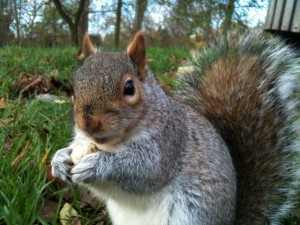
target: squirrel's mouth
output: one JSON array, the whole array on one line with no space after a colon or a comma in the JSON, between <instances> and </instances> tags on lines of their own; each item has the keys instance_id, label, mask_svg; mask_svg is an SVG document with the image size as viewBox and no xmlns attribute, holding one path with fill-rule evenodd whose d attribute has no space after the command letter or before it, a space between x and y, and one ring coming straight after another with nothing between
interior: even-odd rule
<instances>
[{"instance_id":1,"label":"squirrel's mouth","mask_svg":"<svg viewBox=\"0 0 300 225\"><path fill-rule=\"evenodd\" d=\"M111 132L101 133L95 133L91 134L87 133L89 137L95 141L97 143L103 145L113 145L117 144L120 140L119 135L117 133L113 132L109 131Z\"/></svg>"},{"instance_id":2,"label":"squirrel's mouth","mask_svg":"<svg viewBox=\"0 0 300 225\"><path fill-rule=\"evenodd\" d=\"M106 137L104 138L94 138L96 142L98 142L100 144L105 144L109 142L111 138L110 137Z\"/></svg>"},{"instance_id":3,"label":"squirrel's mouth","mask_svg":"<svg viewBox=\"0 0 300 225\"><path fill-rule=\"evenodd\" d=\"M118 143L119 138L116 136L109 136L107 137L100 137L102 138L98 137L94 137L94 139L97 143L102 144L116 144L117 141Z\"/></svg>"},{"instance_id":4,"label":"squirrel's mouth","mask_svg":"<svg viewBox=\"0 0 300 225\"><path fill-rule=\"evenodd\" d=\"M107 133L106 134L102 133L88 133L90 137L96 141L97 143L102 144L106 144L112 141L114 141L112 140L116 137L114 135Z\"/></svg>"}]
</instances>

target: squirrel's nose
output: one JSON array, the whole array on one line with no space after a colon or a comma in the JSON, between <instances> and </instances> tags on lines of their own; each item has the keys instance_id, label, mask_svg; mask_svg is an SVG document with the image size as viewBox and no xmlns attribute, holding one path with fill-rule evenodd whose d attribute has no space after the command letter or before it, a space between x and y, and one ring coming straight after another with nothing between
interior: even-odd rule
<instances>
[{"instance_id":1,"label":"squirrel's nose","mask_svg":"<svg viewBox=\"0 0 300 225\"><path fill-rule=\"evenodd\" d=\"M88 133L91 135L95 133L97 133L101 131L101 124L100 124L97 126L86 127L87 134Z\"/></svg>"},{"instance_id":2,"label":"squirrel's nose","mask_svg":"<svg viewBox=\"0 0 300 225\"><path fill-rule=\"evenodd\" d=\"M95 115L89 116L91 115L76 114L75 117L76 124L78 128L84 131L93 136L95 136L92 134L99 134L108 130L109 130L110 124L110 118L105 115Z\"/></svg>"},{"instance_id":3,"label":"squirrel's nose","mask_svg":"<svg viewBox=\"0 0 300 225\"><path fill-rule=\"evenodd\" d=\"M102 132L104 131L103 124L101 121L97 120L98 121L90 120L86 120L85 123L85 131L91 135L95 134L96 133Z\"/></svg>"}]
</instances>

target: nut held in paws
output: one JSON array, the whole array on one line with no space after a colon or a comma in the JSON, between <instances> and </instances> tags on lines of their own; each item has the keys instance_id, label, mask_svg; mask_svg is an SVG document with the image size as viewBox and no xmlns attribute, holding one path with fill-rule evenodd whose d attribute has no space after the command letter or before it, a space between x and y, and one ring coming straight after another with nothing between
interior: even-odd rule
<instances>
[{"instance_id":1,"label":"nut held in paws","mask_svg":"<svg viewBox=\"0 0 300 225\"><path fill-rule=\"evenodd\" d=\"M71 157L74 164L78 164L79 162L85 155L90 154L97 151L97 146L91 143L87 145L84 145L80 143L78 143L73 149L72 154L71 152Z\"/></svg>"}]
</instances>

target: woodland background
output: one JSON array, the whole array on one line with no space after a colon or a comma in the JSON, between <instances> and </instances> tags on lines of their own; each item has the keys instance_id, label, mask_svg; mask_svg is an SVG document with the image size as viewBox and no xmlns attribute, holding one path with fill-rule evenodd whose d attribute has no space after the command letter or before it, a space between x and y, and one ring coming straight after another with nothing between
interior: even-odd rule
<instances>
[{"instance_id":1,"label":"woodland background","mask_svg":"<svg viewBox=\"0 0 300 225\"><path fill-rule=\"evenodd\" d=\"M197 42L210 40L216 33L225 32L233 28L243 30L263 27L264 18L259 13L259 9L267 10L268 0L134 0L35 0L0 0L0 45L43 46L52 47L72 44L76 46L82 43L83 34L87 31L92 34L94 42L98 45L102 44L112 47L124 47L132 35L138 30L144 30L147 37L149 45L157 45L165 47L173 45L179 46L190 44L191 38ZM260 23L254 22L247 16L251 12L258 12L257 17L261 18Z\"/></svg>"}]
</instances>

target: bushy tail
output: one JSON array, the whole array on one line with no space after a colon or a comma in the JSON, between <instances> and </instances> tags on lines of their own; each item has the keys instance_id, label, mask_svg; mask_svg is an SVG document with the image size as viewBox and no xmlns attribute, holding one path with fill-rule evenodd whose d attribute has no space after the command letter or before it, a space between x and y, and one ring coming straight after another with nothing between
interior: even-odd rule
<instances>
[{"instance_id":1,"label":"bushy tail","mask_svg":"<svg viewBox=\"0 0 300 225\"><path fill-rule=\"evenodd\" d=\"M210 46L196 54L190 62L188 71L178 74L181 78L179 83L182 89L176 96L193 107L208 118L213 125L217 128L229 147L236 169L238 183L236 224L277 224L290 210L294 204L299 182L300 162L299 151L299 107L297 98L300 98L300 61L292 50L277 39L255 34L247 34L240 38L232 36L228 38L219 39L218 43Z\"/></svg>"}]
</instances>

